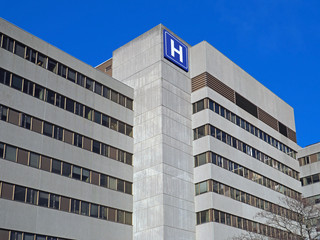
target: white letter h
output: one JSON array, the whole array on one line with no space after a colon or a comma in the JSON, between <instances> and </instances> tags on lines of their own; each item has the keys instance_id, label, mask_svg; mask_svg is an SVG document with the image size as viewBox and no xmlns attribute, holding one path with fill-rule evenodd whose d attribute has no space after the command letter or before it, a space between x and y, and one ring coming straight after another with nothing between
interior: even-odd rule
<instances>
[{"instance_id":1,"label":"white letter h","mask_svg":"<svg viewBox=\"0 0 320 240\"><path fill-rule=\"evenodd\" d=\"M182 62L183 64L183 50L181 45L179 45L179 50L174 47L174 42L172 38L171 40L171 56L174 57L175 57L175 53L179 54L181 64Z\"/></svg>"}]
</instances>

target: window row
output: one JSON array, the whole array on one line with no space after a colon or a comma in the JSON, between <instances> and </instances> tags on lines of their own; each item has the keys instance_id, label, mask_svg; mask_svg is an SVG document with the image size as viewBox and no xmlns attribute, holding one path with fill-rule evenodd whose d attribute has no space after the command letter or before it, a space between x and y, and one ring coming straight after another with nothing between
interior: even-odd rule
<instances>
[{"instance_id":1,"label":"window row","mask_svg":"<svg viewBox=\"0 0 320 240\"><path fill-rule=\"evenodd\" d=\"M317 154L312 154L312 155L299 158L299 162L300 166L302 166L316 162L320 161L320 153L315 153Z\"/></svg>"},{"instance_id":2,"label":"window row","mask_svg":"<svg viewBox=\"0 0 320 240\"><path fill-rule=\"evenodd\" d=\"M25 150L11 145L5 144L0 142L0 158L19 163L25 165L60 175L78 180L99 186L107 188L128 194L132 194L132 183L110 176L100 173L78 166L65 162L45 156L40 154Z\"/></svg>"},{"instance_id":3,"label":"window row","mask_svg":"<svg viewBox=\"0 0 320 240\"><path fill-rule=\"evenodd\" d=\"M296 152L292 149L287 146L266 133L240 117L232 112L213 101L210 99L206 98L194 103L193 104L193 113L196 113L205 109L209 109L235 124L240 127L264 141L281 151L295 159L296 159Z\"/></svg>"},{"instance_id":4,"label":"window row","mask_svg":"<svg viewBox=\"0 0 320 240\"><path fill-rule=\"evenodd\" d=\"M44 87L34 83L28 80L0 68L0 83L4 84L29 95L53 105L77 115L86 119L94 122L108 128L126 135L132 137L132 133L133 127L125 123L106 115L91 108L73 100Z\"/></svg>"},{"instance_id":5,"label":"window row","mask_svg":"<svg viewBox=\"0 0 320 240\"><path fill-rule=\"evenodd\" d=\"M304 186L320 182L320 174L319 173L309 176L304 177L300 179L302 186Z\"/></svg>"},{"instance_id":6,"label":"window row","mask_svg":"<svg viewBox=\"0 0 320 240\"><path fill-rule=\"evenodd\" d=\"M5 35L1 34L0 37L0 43L1 47L23 58L56 74L91 91L125 107L131 110L133 109L133 100L127 97L88 77L82 74L43 54L33 49L28 47L21 43Z\"/></svg>"},{"instance_id":7,"label":"window row","mask_svg":"<svg viewBox=\"0 0 320 240\"><path fill-rule=\"evenodd\" d=\"M3 240L68 240L64 238L62 238L49 236L31 233L17 231L4 229L0 229L0 239Z\"/></svg>"},{"instance_id":8,"label":"window row","mask_svg":"<svg viewBox=\"0 0 320 240\"><path fill-rule=\"evenodd\" d=\"M75 146L104 156L127 164L132 166L132 154L119 149L118 149L82 135L45 121L39 119L15 110L7 108L6 106L0 105L0 120L8 122L35 132L64 142Z\"/></svg>"},{"instance_id":9,"label":"window row","mask_svg":"<svg viewBox=\"0 0 320 240\"><path fill-rule=\"evenodd\" d=\"M320 202L320 194L318 195L316 195L311 197L305 198L313 204L319 204Z\"/></svg>"},{"instance_id":10,"label":"window row","mask_svg":"<svg viewBox=\"0 0 320 240\"><path fill-rule=\"evenodd\" d=\"M295 199L299 199L301 194L287 187L272 180L253 171L238 164L219 155L212 152L205 152L194 157L195 163L195 167L203 165L207 163L211 163L215 165L225 169L245 178L255 182L268 188Z\"/></svg>"},{"instance_id":11,"label":"window row","mask_svg":"<svg viewBox=\"0 0 320 240\"><path fill-rule=\"evenodd\" d=\"M291 168L272 158L260 151L239 140L217 128L211 125L207 124L194 129L194 140L198 139L207 135L209 135L223 142L256 159L268 165L297 180L299 180L299 173Z\"/></svg>"},{"instance_id":12,"label":"window row","mask_svg":"<svg viewBox=\"0 0 320 240\"><path fill-rule=\"evenodd\" d=\"M101 219L129 225L132 225L132 213L118 209L103 206L96 204L59 195L52 193L45 192L17 185L14 185L9 183L1 182L1 189L0 187L1 198L22 202L39 206L53 209L68 212Z\"/></svg>"},{"instance_id":13,"label":"window row","mask_svg":"<svg viewBox=\"0 0 320 240\"><path fill-rule=\"evenodd\" d=\"M250 220L237 216L224 212L213 209L209 209L204 211L198 212L196 214L196 220L198 225L203 223L214 222L224 224L250 232L259 234L277 239L281 239L286 240L296 239L294 235L291 235L287 232L267 225L263 224Z\"/></svg>"},{"instance_id":14,"label":"window row","mask_svg":"<svg viewBox=\"0 0 320 240\"><path fill-rule=\"evenodd\" d=\"M197 195L209 192L214 192L225 196L241 202L273 213L297 221L298 217L296 213L290 210L277 205L265 200L252 195L237 189L231 187L213 180L208 180L203 182L195 184L195 191Z\"/></svg>"}]
</instances>

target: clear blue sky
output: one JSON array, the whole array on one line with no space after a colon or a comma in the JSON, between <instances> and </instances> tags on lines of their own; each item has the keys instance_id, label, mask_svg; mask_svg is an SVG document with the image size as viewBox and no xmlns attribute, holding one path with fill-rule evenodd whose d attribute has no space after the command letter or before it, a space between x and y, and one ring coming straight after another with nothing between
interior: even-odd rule
<instances>
[{"instance_id":1,"label":"clear blue sky","mask_svg":"<svg viewBox=\"0 0 320 240\"><path fill-rule=\"evenodd\" d=\"M320 141L320 114L319 107L320 83L320 0L250 0L170 1L166 0L158 1L126 1L114 0L94 1L71 0L41 1L36 0L24 1L2 1L0 12L3 18L91 65L95 66L112 56L112 51L153 27L161 23L192 45L204 40L211 44L294 108L295 112L298 144L304 146Z\"/></svg>"}]
</instances>

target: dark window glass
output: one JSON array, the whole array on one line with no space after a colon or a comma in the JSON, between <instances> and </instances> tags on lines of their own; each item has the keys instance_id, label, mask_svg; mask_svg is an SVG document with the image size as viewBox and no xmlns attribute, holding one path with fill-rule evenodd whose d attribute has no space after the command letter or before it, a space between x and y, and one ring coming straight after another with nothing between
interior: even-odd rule
<instances>
[{"instance_id":1,"label":"dark window glass","mask_svg":"<svg viewBox=\"0 0 320 240\"><path fill-rule=\"evenodd\" d=\"M11 231L11 233L10 240L22 240L22 233L21 232Z\"/></svg>"},{"instance_id":2,"label":"dark window glass","mask_svg":"<svg viewBox=\"0 0 320 240\"><path fill-rule=\"evenodd\" d=\"M16 75L12 75L12 82L11 84L12 88L16 89L20 91L22 90L22 78Z\"/></svg>"},{"instance_id":3,"label":"dark window glass","mask_svg":"<svg viewBox=\"0 0 320 240\"><path fill-rule=\"evenodd\" d=\"M27 94L32 96L33 94L33 88L34 84L29 81L25 79L24 78L23 92Z\"/></svg>"},{"instance_id":4,"label":"dark window glass","mask_svg":"<svg viewBox=\"0 0 320 240\"><path fill-rule=\"evenodd\" d=\"M107 126L105 127L109 127L109 117L105 115L102 115L102 125Z\"/></svg>"},{"instance_id":5,"label":"dark window glass","mask_svg":"<svg viewBox=\"0 0 320 240\"><path fill-rule=\"evenodd\" d=\"M85 106L85 118L89 119L87 120L92 120L93 116L93 110L90 108Z\"/></svg>"},{"instance_id":6,"label":"dark window glass","mask_svg":"<svg viewBox=\"0 0 320 240\"><path fill-rule=\"evenodd\" d=\"M57 94L56 95L56 106L57 106L63 109L65 108L65 97L61 95Z\"/></svg>"},{"instance_id":7,"label":"dark window glass","mask_svg":"<svg viewBox=\"0 0 320 240\"><path fill-rule=\"evenodd\" d=\"M87 182L89 182L90 178L90 171L86 169L82 169L82 181Z\"/></svg>"},{"instance_id":8,"label":"dark window glass","mask_svg":"<svg viewBox=\"0 0 320 240\"><path fill-rule=\"evenodd\" d=\"M58 195L50 194L50 202L49 206L50 208L59 209L59 207L60 199Z\"/></svg>"},{"instance_id":9,"label":"dark window glass","mask_svg":"<svg viewBox=\"0 0 320 240\"><path fill-rule=\"evenodd\" d=\"M39 192L39 201L38 205L41 206L48 207L49 194L44 192Z\"/></svg>"},{"instance_id":10,"label":"dark window glass","mask_svg":"<svg viewBox=\"0 0 320 240\"><path fill-rule=\"evenodd\" d=\"M111 91L111 100L117 103L118 101L118 93L114 91Z\"/></svg>"},{"instance_id":11,"label":"dark window glass","mask_svg":"<svg viewBox=\"0 0 320 240\"><path fill-rule=\"evenodd\" d=\"M24 58L25 52L25 45L22 44L16 41L15 44L15 54L23 58Z\"/></svg>"},{"instance_id":12,"label":"dark window glass","mask_svg":"<svg viewBox=\"0 0 320 240\"><path fill-rule=\"evenodd\" d=\"M49 71L54 72L52 73L57 73L57 62L54 60L50 58L48 60L48 67L47 67Z\"/></svg>"},{"instance_id":13,"label":"dark window glass","mask_svg":"<svg viewBox=\"0 0 320 240\"><path fill-rule=\"evenodd\" d=\"M106 98L110 99L110 89L104 86L103 87L103 96Z\"/></svg>"},{"instance_id":14,"label":"dark window glass","mask_svg":"<svg viewBox=\"0 0 320 240\"><path fill-rule=\"evenodd\" d=\"M80 180L81 176L81 168L76 166L73 166L72 173L72 178L79 180Z\"/></svg>"},{"instance_id":15,"label":"dark window glass","mask_svg":"<svg viewBox=\"0 0 320 240\"><path fill-rule=\"evenodd\" d=\"M96 111L94 111L94 122L95 122L99 124L101 124L101 113L100 113Z\"/></svg>"},{"instance_id":16,"label":"dark window glass","mask_svg":"<svg viewBox=\"0 0 320 240\"><path fill-rule=\"evenodd\" d=\"M39 163L40 155L34 153L30 153L29 165L32 167L39 168Z\"/></svg>"},{"instance_id":17,"label":"dark window glass","mask_svg":"<svg viewBox=\"0 0 320 240\"><path fill-rule=\"evenodd\" d=\"M4 144L0 143L0 158L3 158L4 150Z\"/></svg>"},{"instance_id":18,"label":"dark window glass","mask_svg":"<svg viewBox=\"0 0 320 240\"><path fill-rule=\"evenodd\" d=\"M126 164L132 165L132 154L128 153L126 153Z\"/></svg>"},{"instance_id":19,"label":"dark window glass","mask_svg":"<svg viewBox=\"0 0 320 240\"><path fill-rule=\"evenodd\" d=\"M126 182L125 183L125 193L130 194L132 194L132 183Z\"/></svg>"},{"instance_id":20,"label":"dark window glass","mask_svg":"<svg viewBox=\"0 0 320 240\"><path fill-rule=\"evenodd\" d=\"M102 155L107 157L108 155L108 146L104 144L101 144L101 155Z\"/></svg>"},{"instance_id":21,"label":"dark window glass","mask_svg":"<svg viewBox=\"0 0 320 240\"><path fill-rule=\"evenodd\" d=\"M111 208L109 208L108 211L108 220L111 221L116 221L116 210Z\"/></svg>"},{"instance_id":22,"label":"dark window glass","mask_svg":"<svg viewBox=\"0 0 320 240\"><path fill-rule=\"evenodd\" d=\"M5 70L0 68L0 83L4 84L7 73L8 74L6 70L5 72Z\"/></svg>"},{"instance_id":23,"label":"dark window glass","mask_svg":"<svg viewBox=\"0 0 320 240\"><path fill-rule=\"evenodd\" d=\"M100 186L104 187L108 187L108 177L105 175L101 174L100 177Z\"/></svg>"},{"instance_id":24,"label":"dark window glass","mask_svg":"<svg viewBox=\"0 0 320 240\"><path fill-rule=\"evenodd\" d=\"M124 181L119 179L117 181L117 190L121 192L124 192Z\"/></svg>"},{"instance_id":25,"label":"dark window glass","mask_svg":"<svg viewBox=\"0 0 320 240\"><path fill-rule=\"evenodd\" d=\"M121 150L118 150L118 160L121 162L125 162L125 152Z\"/></svg>"},{"instance_id":26,"label":"dark window glass","mask_svg":"<svg viewBox=\"0 0 320 240\"><path fill-rule=\"evenodd\" d=\"M37 65L42 66L40 67L46 68L46 64L47 58L46 56L40 53L38 53L37 61Z\"/></svg>"},{"instance_id":27,"label":"dark window glass","mask_svg":"<svg viewBox=\"0 0 320 240\"><path fill-rule=\"evenodd\" d=\"M34 97L35 97L41 100L44 100L44 97L45 89L39 85L36 84L35 86L35 90Z\"/></svg>"},{"instance_id":28,"label":"dark window glass","mask_svg":"<svg viewBox=\"0 0 320 240\"><path fill-rule=\"evenodd\" d=\"M61 174L61 161L52 159L52 172L54 173Z\"/></svg>"},{"instance_id":29,"label":"dark window glass","mask_svg":"<svg viewBox=\"0 0 320 240\"><path fill-rule=\"evenodd\" d=\"M62 65L64 64L59 63L58 66L58 75L62 76L60 77L66 78L66 68L67 70L66 66Z\"/></svg>"},{"instance_id":30,"label":"dark window glass","mask_svg":"<svg viewBox=\"0 0 320 240\"><path fill-rule=\"evenodd\" d=\"M8 108L4 107L5 106L0 106L0 116L1 120L6 121L7 120L7 116Z\"/></svg>"},{"instance_id":31,"label":"dark window glass","mask_svg":"<svg viewBox=\"0 0 320 240\"><path fill-rule=\"evenodd\" d=\"M36 240L46 240L46 236L42 236L38 235L36 236Z\"/></svg>"},{"instance_id":32,"label":"dark window glass","mask_svg":"<svg viewBox=\"0 0 320 240\"><path fill-rule=\"evenodd\" d=\"M46 99L45 101L49 103L54 105L55 97L55 93L52 91L47 89L46 92Z\"/></svg>"},{"instance_id":33,"label":"dark window glass","mask_svg":"<svg viewBox=\"0 0 320 240\"><path fill-rule=\"evenodd\" d=\"M74 145L80 147L81 149L82 145L82 136L76 133L74 133Z\"/></svg>"},{"instance_id":34,"label":"dark window glass","mask_svg":"<svg viewBox=\"0 0 320 240\"><path fill-rule=\"evenodd\" d=\"M84 87L84 84L85 78L82 74L78 73L77 74L77 84L83 87Z\"/></svg>"},{"instance_id":35,"label":"dark window glass","mask_svg":"<svg viewBox=\"0 0 320 240\"><path fill-rule=\"evenodd\" d=\"M132 126L126 125L126 135L127 135L131 137L133 136L133 131L131 130L133 130Z\"/></svg>"},{"instance_id":36,"label":"dark window glass","mask_svg":"<svg viewBox=\"0 0 320 240\"><path fill-rule=\"evenodd\" d=\"M89 203L85 202L82 201L81 204L81 214L84 215L89 216Z\"/></svg>"},{"instance_id":37,"label":"dark window glass","mask_svg":"<svg viewBox=\"0 0 320 240\"><path fill-rule=\"evenodd\" d=\"M68 75L67 79L73 82L75 82L76 76L76 72L73 70L69 68L68 69Z\"/></svg>"},{"instance_id":38,"label":"dark window glass","mask_svg":"<svg viewBox=\"0 0 320 240\"><path fill-rule=\"evenodd\" d=\"M63 129L60 127L54 126L54 138L58 140L61 140L62 142L63 133Z\"/></svg>"},{"instance_id":39,"label":"dark window glass","mask_svg":"<svg viewBox=\"0 0 320 240\"><path fill-rule=\"evenodd\" d=\"M71 165L67 163L63 163L62 174L64 176L71 177Z\"/></svg>"},{"instance_id":40,"label":"dark window glass","mask_svg":"<svg viewBox=\"0 0 320 240\"><path fill-rule=\"evenodd\" d=\"M125 134L125 124L124 123L119 121L118 124L118 129L120 130L117 130L121 133Z\"/></svg>"},{"instance_id":41,"label":"dark window glass","mask_svg":"<svg viewBox=\"0 0 320 240\"><path fill-rule=\"evenodd\" d=\"M74 101L68 98L66 100L66 110L70 112L74 113Z\"/></svg>"},{"instance_id":42,"label":"dark window glass","mask_svg":"<svg viewBox=\"0 0 320 240\"><path fill-rule=\"evenodd\" d=\"M75 113L76 114L80 116L83 117L83 105L79 103L76 103L76 104L75 108L76 106Z\"/></svg>"},{"instance_id":43,"label":"dark window glass","mask_svg":"<svg viewBox=\"0 0 320 240\"><path fill-rule=\"evenodd\" d=\"M107 220L107 208L102 206L100 206L100 213L99 218Z\"/></svg>"},{"instance_id":44,"label":"dark window glass","mask_svg":"<svg viewBox=\"0 0 320 240\"><path fill-rule=\"evenodd\" d=\"M3 34L2 48L3 48L11 52L13 52L13 48L14 40L4 35Z\"/></svg>"},{"instance_id":45,"label":"dark window glass","mask_svg":"<svg viewBox=\"0 0 320 240\"><path fill-rule=\"evenodd\" d=\"M111 118L111 122L110 127L111 129L117 131L118 130L117 125L118 125L118 121L115 119Z\"/></svg>"},{"instance_id":46,"label":"dark window glass","mask_svg":"<svg viewBox=\"0 0 320 240\"><path fill-rule=\"evenodd\" d=\"M25 202L23 201L25 201L25 197L26 189L25 187L15 186L14 196L14 200L17 201Z\"/></svg>"},{"instance_id":47,"label":"dark window glass","mask_svg":"<svg viewBox=\"0 0 320 240\"><path fill-rule=\"evenodd\" d=\"M95 83L95 91L94 92L100 95L101 95L102 91L102 85L100 83L96 82Z\"/></svg>"},{"instance_id":48,"label":"dark window glass","mask_svg":"<svg viewBox=\"0 0 320 240\"><path fill-rule=\"evenodd\" d=\"M79 200L71 199L71 212L79 214L80 206L80 202Z\"/></svg>"},{"instance_id":49,"label":"dark window glass","mask_svg":"<svg viewBox=\"0 0 320 240\"><path fill-rule=\"evenodd\" d=\"M278 124L279 126L279 132L283 135L287 137L287 127L283 124L279 122Z\"/></svg>"},{"instance_id":50,"label":"dark window glass","mask_svg":"<svg viewBox=\"0 0 320 240\"><path fill-rule=\"evenodd\" d=\"M118 210L117 211L117 222L122 223L124 223L124 211Z\"/></svg>"},{"instance_id":51,"label":"dark window glass","mask_svg":"<svg viewBox=\"0 0 320 240\"><path fill-rule=\"evenodd\" d=\"M98 205L94 204L91 204L90 211L90 216L92 217L96 217L97 219L98 215Z\"/></svg>"},{"instance_id":52,"label":"dark window glass","mask_svg":"<svg viewBox=\"0 0 320 240\"><path fill-rule=\"evenodd\" d=\"M125 212L125 224L132 225L132 213Z\"/></svg>"},{"instance_id":53,"label":"dark window glass","mask_svg":"<svg viewBox=\"0 0 320 240\"><path fill-rule=\"evenodd\" d=\"M24 240L34 240L34 234L31 234L25 233L23 239Z\"/></svg>"},{"instance_id":54,"label":"dark window glass","mask_svg":"<svg viewBox=\"0 0 320 240\"><path fill-rule=\"evenodd\" d=\"M119 94L119 104L123 106L125 106L125 96L124 96L121 94Z\"/></svg>"},{"instance_id":55,"label":"dark window glass","mask_svg":"<svg viewBox=\"0 0 320 240\"><path fill-rule=\"evenodd\" d=\"M32 204L37 205L37 197L38 191L36 190L31 189L27 189L27 195L26 202Z\"/></svg>"},{"instance_id":56,"label":"dark window glass","mask_svg":"<svg viewBox=\"0 0 320 240\"><path fill-rule=\"evenodd\" d=\"M26 55L26 59L34 63L36 63L36 51L28 47L27 48Z\"/></svg>"},{"instance_id":57,"label":"dark window glass","mask_svg":"<svg viewBox=\"0 0 320 240\"><path fill-rule=\"evenodd\" d=\"M6 144L5 159L12 161L14 161L15 163L16 159L16 152L17 148L7 145Z\"/></svg>"},{"instance_id":58,"label":"dark window glass","mask_svg":"<svg viewBox=\"0 0 320 240\"><path fill-rule=\"evenodd\" d=\"M109 188L115 190L117 190L117 182L115 178L111 177L109 177Z\"/></svg>"},{"instance_id":59,"label":"dark window glass","mask_svg":"<svg viewBox=\"0 0 320 240\"><path fill-rule=\"evenodd\" d=\"M53 125L49 123L45 122L44 121L43 130L43 134L47 136L52 137L53 129Z\"/></svg>"},{"instance_id":60,"label":"dark window glass","mask_svg":"<svg viewBox=\"0 0 320 240\"><path fill-rule=\"evenodd\" d=\"M100 143L97 141L93 140L93 152L100 154Z\"/></svg>"},{"instance_id":61,"label":"dark window glass","mask_svg":"<svg viewBox=\"0 0 320 240\"><path fill-rule=\"evenodd\" d=\"M93 91L93 89L94 81L89 78L86 78L86 88L92 91Z\"/></svg>"}]
</instances>

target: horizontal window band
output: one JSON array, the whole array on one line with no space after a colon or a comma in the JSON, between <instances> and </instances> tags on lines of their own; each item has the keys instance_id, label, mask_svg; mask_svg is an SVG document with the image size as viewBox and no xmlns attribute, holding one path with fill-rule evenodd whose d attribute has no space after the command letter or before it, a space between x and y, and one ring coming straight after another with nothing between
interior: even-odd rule
<instances>
[{"instance_id":1,"label":"horizontal window band","mask_svg":"<svg viewBox=\"0 0 320 240\"><path fill-rule=\"evenodd\" d=\"M0 239L3 240L23 240L21 239L28 240L70 240L72 239L61 238L61 237L48 236L45 234L41 234L28 232L24 232L11 229L6 229L0 228Z\"/></svg>"}]
</instances>

